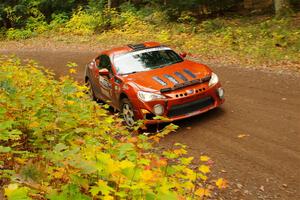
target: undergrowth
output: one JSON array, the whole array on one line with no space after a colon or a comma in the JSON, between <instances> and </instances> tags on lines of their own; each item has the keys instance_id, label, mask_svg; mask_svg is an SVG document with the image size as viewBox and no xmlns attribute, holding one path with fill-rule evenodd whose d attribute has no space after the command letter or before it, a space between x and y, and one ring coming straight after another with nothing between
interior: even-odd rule
<instances>
[{"instance_id":1,"label":"undergrowth","mask_svg":"<svg viewBox=\"0 0 300 200\"><path fill-rule=\"evenodd\" d=\"M39 66L34 61L22 61L15 57L8 57L0 56L0 186L4 189L5 195L9 200L22 199L48 199L52 200L65 199L79 200L88 199L162 199L203 199L215 196L214 189L227 187L224 179L213 179L210 175L212 163L209 157L202 156L194 161L193 157L187 156L186 146L177 142L172 149L166 150L159 149L158 145L160 138L176 129L175 125L170 124L159 133L153 136L147 136L128 131L122 124L121 119L113 115L108 115L104 109L95 102L91 101L85 93L87 88L79 84L68 76L55 80L51 72ZM75 73L75 69L71 68L70 73ZM194 164L199 162L199 166Z\"/></svg>"}]
</instances>

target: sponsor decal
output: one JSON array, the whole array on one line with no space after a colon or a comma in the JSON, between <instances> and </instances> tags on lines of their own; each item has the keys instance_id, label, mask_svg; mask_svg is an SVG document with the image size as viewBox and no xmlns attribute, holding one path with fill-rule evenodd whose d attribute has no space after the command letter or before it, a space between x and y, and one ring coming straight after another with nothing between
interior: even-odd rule
<instances>
[{"instance_id":1,"label":"sponsor decal","mask_svg":"<svg viewBox=\"0 0 300 200\"><path fill-rule=\"evenodd\" d=\"M102 76L99 76L99 82L102 87L106 89L110 89L111 88L111 84L108 79Z\"/></svg>"}]
</instances>

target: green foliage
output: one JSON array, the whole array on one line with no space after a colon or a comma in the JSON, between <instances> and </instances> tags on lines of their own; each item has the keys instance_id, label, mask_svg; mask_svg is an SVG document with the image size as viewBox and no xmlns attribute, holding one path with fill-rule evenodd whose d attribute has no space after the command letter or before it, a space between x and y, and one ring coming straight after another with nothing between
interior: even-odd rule
<instances>
[{"instance_id":1,"label":"green foliage","mask_svg":"<svg viewBox=\"0 0 300 200\"><path fill-rule=\"evenodd\" d=\"M187 12L182 12L180 17L178 18L178 22L185 23L190 23L195 24L196 22L196 18L192 16L192 12L185 11Z\"/></svg>"},{"instance_id":2,"label":"green foliage","mask_svg":"<svg viewBox=\"0 0 300 200\"><path fill-rule=\"evenodd\" d=\"M226 27L224 20L220 19L221 18L217 18L215 19L203 21L200 25L200 31L203 31L209 33L213 32L217 32L222 31L222 29Z\"/></svg>"},{"instance_id":3,"label":"green foliage","mask_svg":"<svg viewBox=\"0 0 300 200\"><path fill-rule=\"evenodd\" d=\"M12 184L8 186L5 190L5 195L7 196L8 200L29 200L32 199L28 197L28 194L29 188L25 187L20 187L16 184Z\"/></svg>"},{"instance_id":4,"label":"green foliage","mask_svg":"<svg viewBox=\"0 0 300 200\"><path fill-rule=\"evenodd\" d=\"M57 14L52 14L51 19L51 21L49 25L49 28L53 29L58 30L64 26L64 24L68 22L69 18L67 14L65 13L61 13Z\"/></svg>"},{"instance_id":5,"label":"green foliage","mask_svg":"<svg viewBox=\"0 0 300 200\"><path fill-rule=\"evenodd\" d=\"M74 13L70 19L66 24L64 30L63 28L63 32L66 32L78 35L88 35L92 34L103 25L103 21L102 18L101 13L97 12L91 13L86 13L88 12L81 10L83 9L79 9L78 11Z\"/></svg>"},{"instance_id":6,"label":"green foliage","mask_svg":"<svg viewBox=\"0 0 300 200\"><path fill-rule=\"evenodd\" d=\"M9 29L6 33L6 35L7 39L11 40L15 40L26 39L31 37L35 35L31 30L21 29L14 29L13 28Z\"/></svg>"},{"instance_id":7,"label":"green foliage","mask_svg":"<svg viewBox=\"0 0 300 200\"><path fill-rule=\"evenodd\" d=\"M158 142L165 135L175 130L177 127L173 125L166 126L162 132L150 137L131 132L122 126L122 120L114 116L110 115L95 102L91 101L86 93L87 88L72 80L69 76L61 77L59 81L55 80L52 73L40 67L33 61L22 62L14 57L0 57L0 139L1 183L8 199L14 199L47 198L52 200L69 199L178 199L185 197L191 200L196 194L199 198L211 196L215 187L223 184L219 181L208 178L211 165L208 157L200 159L199 169L189 168L193 158L186 155L185 145L175 144L173 149L163 150L158 149ZM70 71L77 67L74 63L69 63Z\"/></svg>"}]
</instances>

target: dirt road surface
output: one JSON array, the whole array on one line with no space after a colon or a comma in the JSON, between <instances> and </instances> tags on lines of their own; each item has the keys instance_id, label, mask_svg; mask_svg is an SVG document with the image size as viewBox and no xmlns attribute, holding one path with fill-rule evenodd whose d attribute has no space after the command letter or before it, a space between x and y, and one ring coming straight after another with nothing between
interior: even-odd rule
<instances>
[{"instance_id":1,"label":"dirt road surface","mask_svg":"<svg viewBox=\"0 0 300 200\"><path fill-rule=\"evenodd\" d=\"M239 67L222 66L212 65L212 69L218 74L226 91L226 102L222 107L201 115L177 122L180 128L177 132L166 137L162 142L163 147L171 147L176 141L189 145L189 153L197 158L202 154L208 155L215 161L215 176L224 177L230 181L230 189L222 193L220 198L225 199L277 199L296 200L300 199L300 75L285 74L277 72L269 72ZM82 82L84 65L98 54L94 52L64 51L49 50L31 51L22 50L10 51L1 50L0 53L14 53L22 58L28 58L37 60L43 65L53 70L58 76L66 74L68 70L66 64L70 61L78 63L79 68L75 78Z\"/></svg>"}]
</instances>

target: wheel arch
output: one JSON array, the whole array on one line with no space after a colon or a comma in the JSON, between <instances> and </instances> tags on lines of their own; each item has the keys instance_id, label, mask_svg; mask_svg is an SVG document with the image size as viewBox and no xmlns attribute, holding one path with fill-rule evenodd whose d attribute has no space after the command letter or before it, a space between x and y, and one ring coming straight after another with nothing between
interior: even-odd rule
<instances>
[{"instance_id":1,"label":"wheel arch","mask_svg":"<svg viewBox=\"0 0 300 200\"><path fill-rule=\"evenodd\" d=\"M121 105L122 100L125 98L129 99L128 95L126 93L122 92L119 97L119 105Z\"/></svg>"}]
</instances>

